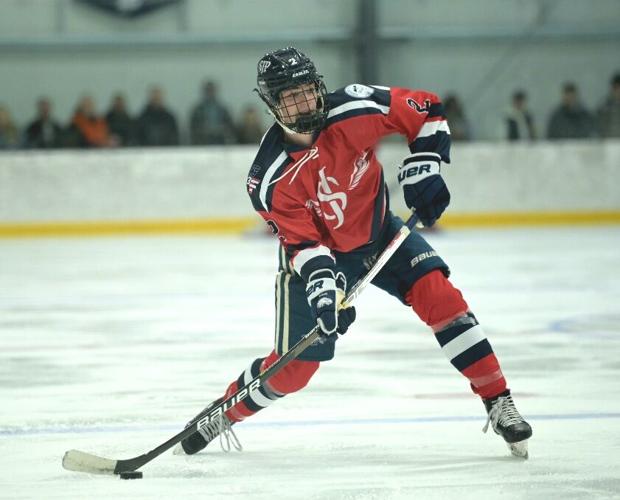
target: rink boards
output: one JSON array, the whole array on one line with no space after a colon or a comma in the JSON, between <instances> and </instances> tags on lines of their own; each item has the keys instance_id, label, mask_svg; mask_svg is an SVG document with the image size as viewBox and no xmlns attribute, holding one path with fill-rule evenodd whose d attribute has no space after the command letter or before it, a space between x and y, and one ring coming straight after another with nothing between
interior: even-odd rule
<instances>
[{"instance_id":1,"label":"rink boards","mask_svg":"<svg viewBox=\"0 0 620 500\"><path fill-rule=\"evenodd\" d=\"M245 190L246 178L256 147L141 149L98 151L12 152L0 154L0 237L180 233L237 234L251 230L259 224ZM619 224L620 218L620 141L615 141L573 142L523 144L487 143L453 145L452 164L441 167L453 195L450 209L441 220L444 227L582 224ZM396 180L396 166L406 150L401 144L388 143L378 151L391 193L392 208L398 213L406 212Z\"/></svg>"}]
</instances>

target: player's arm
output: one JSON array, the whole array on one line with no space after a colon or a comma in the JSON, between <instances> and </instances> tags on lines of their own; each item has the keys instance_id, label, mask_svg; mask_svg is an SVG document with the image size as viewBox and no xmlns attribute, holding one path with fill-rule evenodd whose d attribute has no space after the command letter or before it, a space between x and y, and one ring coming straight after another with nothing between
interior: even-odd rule
<instances>
[{"instance_id":1,"label":"player's arm","mask_svg":"<svg viewBox=\"0 0 620 500\"><path fill-rule=\"evenodd\" d=\"M384 136L398 133L407 138L410 152L399 169L399 181L403 189L406 203L411 208L416 210L421 221L427 226L431 226L446 208L451 197L440 174L441 162L449 163L450 133L441 102L435 94L424 91L353 84L332 94L330 98L332 107L327 122L333 124L339 121L350 124L346 130L348 140L361 150L375 145Z\"/></svg>"},{"instance_id":2,"label":"player's arm","mask_svg":"<svg viewBox=\"0 0 620 500\"><path fill-rule=\"evenodd\" d=\"M441 175L441 163L450 163L450 133L442 103L436 95L425 91L413 91L405 89L392 89L390 112L386 118L397 126L403 135L407 136L410 154L406 156L399 167L398 176L399 183L402 187L405 201L408 207L416 212L422 223L428 227L432 226L448 206L450 201L450 194Z\"/></svg>"}]
</instances>

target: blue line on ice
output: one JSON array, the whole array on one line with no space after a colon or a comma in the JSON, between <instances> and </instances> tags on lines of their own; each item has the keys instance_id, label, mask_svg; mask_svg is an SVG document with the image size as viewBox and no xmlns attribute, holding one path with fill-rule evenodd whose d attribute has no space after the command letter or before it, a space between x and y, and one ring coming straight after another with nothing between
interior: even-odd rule
<instances>
[{"instance_id":1,"label":"blue line on ice","mask_svg":"<svg viewBox=\"0 0 620 500\"><path fill-rule=\"evenodd\" d=\"M484 421L484 417L478 416L433 416L428 417L400 418L366 419L318 420L309 420L262 422L245 422L243 427L291 427L361 425L392 425L438 423L472 421ZM90 426L80 425L73 426L60 424L56 426L26 428L0 428L0 437L15 436L28 436L46 434L88 434L114 432L153 432L157 431L178 432L183 427L171 424L163 425L141 425L137 424L127 425L95 425ZM616 419L620 418L620 413L586 413L582 414L526 415L527 421L548 420L587 420Z\"/></svg>"}]
</instances>

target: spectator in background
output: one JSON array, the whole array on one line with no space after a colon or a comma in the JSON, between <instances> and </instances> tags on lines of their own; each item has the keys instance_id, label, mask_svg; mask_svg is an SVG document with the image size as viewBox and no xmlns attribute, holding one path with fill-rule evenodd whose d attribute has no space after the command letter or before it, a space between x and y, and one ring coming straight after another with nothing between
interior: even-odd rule
<instances>
[{"instance_id":1,"label":"spectator in background","mask_svg":"<svg viewBox=\"0 0 620 500\"><path fill-rule=\"evenodd\" d=\"M213 81L208 81L203 84L201 101L193 108L190 120L190 125L191 143L195 145L217 145L234 143L235 138L235 131L233 122L230 114L226 107L219 101L217 93L217 86Z\"/></svg>"},{"instance_id":2,"label":"spectator in background","mask_svg":"<svg viewBox=\"0 0 620 500\"><path fill-rule=\"evenodd\" d=\"M29 148L44 149L61 147L63 136L63 130L59 123L52 118L51 103L47 97L41 97L37 102L37 116L27 127L23 137L24 147Z\"/></svg>"},{"instance_id":3,"label":"spectator in background","mask_svg":"<svg viewBox=\"0 0 620 500\"><path fill-rule=\"evenodd\" d=\"M549 139L575 139L590 138L595 134L594 125L591 113L582 105L576 85L572 82L568 82L563 85L562 90L561 103L552 114L549 122L547 135Z\"/></svg>"},{"instance_id":4,"label":"spectator in background","mask_svg":"<svg viewBox=\"0 0 620 500\"><path fill-rule=\"evenodd\" d=\"M616 73L612 78L610 82L610 90L609 94L598 110L597 114L599 133L604 138L620 138L620 73Z\"/></svg>"},{"instance_id":5,"label":"spectator in background","mask_svg":"<svg viewBox=\"0 0 620 500\"><path fill-rule=\"evenodd\" d=\"M256 107L249 105L244 108L237 132L237 136L239 144L258 144L260 141L265 131L258 111Z\"/></svg>"},{"instance_id":6,"label":"spectator in background","mask_svg":"<svg viewBox=\"0 0 620 500\"><path fill-rule=\"evenodd\" d=\"M14 123L8 108L0 104L0 149L9 149L17 147L19 142L19 135L18 130Z\"/></svg>"},{"instance_id":7,"label":"spectator in background","mask_svg":"<svg viewBox=\"0 0 620 500\"><path fill-rule=\"evenodd\" d=\"M113 98L109 109L105 116L105 118L110 134L114 136L119 146L128 146L135 145L135 130L134 121L130 116L127 110L125 98L121 93L117 93Z\"/></svg>"},{"instance_id":8,"label":"spectator in background","mask_svg":"<svg viewBox=\"0 0 620 500\"><path fill-rule=\"evenodd\" d=\"M98 148L116 146L115 140L110 136L108 128L104 118L97 114L94 100L91 96L87 95L80 99L77 106L70 125L67 145L75 147Z\"/></svg>"},{"instance_id":9,"label":"spectator in background","mask_svg":"<svg viewBox=\"0 0 620 500\"><path fill-rule=\"evenodd\" d=\"M471 140L471 136L470 127L460 100L458 96L454 94L448 94L444 100L444 110L450 130L452 140L459 141L467 141Z\"/></svg>"},{"instance_id":10,"label":"spectator in background","mask_svg":"<svg viewBox=\"0 0 620 500\"><path fill-rule=\"evenodd\" d=\"M138 144L145 146L175 146L179 144L179 132L176 117L165 107L163 91L160 87L152 87L150 91L147 104L140 115L137 121L137 134Z\"/></svg>"},{"instance_id":11,"label":"spectator in background","mask_svg":"<svg viewBox=\"0 0 620 500\"><path fill-rule=\"evenodd\" d=\"M527 95L525 91L521 90L517 90L512 94L511 106L506 113L505 117L506 133L506 139L510 141L534 141L537 137L533 117L527 106Z\"/></svg>"}]
</instances>

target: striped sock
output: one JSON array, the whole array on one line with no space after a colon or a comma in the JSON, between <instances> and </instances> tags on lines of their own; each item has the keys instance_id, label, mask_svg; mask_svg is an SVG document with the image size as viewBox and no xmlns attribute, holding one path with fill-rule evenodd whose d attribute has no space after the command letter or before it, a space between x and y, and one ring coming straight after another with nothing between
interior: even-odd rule
<instances>
[{"instance_id":1,"label":"striped sock","mask_svg":"<svg viewBox=\"0 0 620 500\"><path fill-rule=\"evenodd\" d=\"M458 317L446 325L435 325L434 329L436 337L444 353L453 366L469 379L473 391L485 399L491 398L503 392L506 388L506 382L492 348L476 318L470 311Z\"/></svg>"},{"instance_id":2,"label":"striped sock","mask_svg":"<svg viewBox=\"0 0 620 500\"><path fill-rule=\"evenodd\" d=\"M272 404L285 395L272 389L268 382L253 391L244 399L228 410L226 414L231 422L239 422ZM262 366L267 358L257 358L239 377L238 379L230 384L227 389L224 397L228 398L240 388L247 384L258 375L266 367Z\"/></svg>"}]
</instances>

